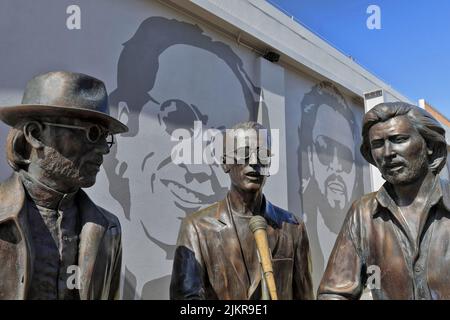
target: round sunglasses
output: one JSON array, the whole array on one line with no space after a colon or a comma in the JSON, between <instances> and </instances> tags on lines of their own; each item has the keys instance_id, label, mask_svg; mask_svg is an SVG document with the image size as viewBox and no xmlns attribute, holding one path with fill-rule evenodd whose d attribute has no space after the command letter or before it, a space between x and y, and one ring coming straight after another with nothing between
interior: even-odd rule
<instances>
[{"instance_id":1,"label":"round sunglasses","mask_svg":"<svg viewBox=\"0 0 450 320\"><path fill-rule=\"evenodd\" d=\"M114 136L105 129L100 126L95 124L91 124L84 126L69 125L65 124L57 123L44 122L42 123L49 126L58 127L72 129L76 129L84 131L86 135L86 139L91 143L97 143L100 139L105 138L109 149L114 143Z\"/></svg>"},{"instance_id":2,"label":"round sunglasses","mask_svg":"<svg viewBox=\"0 0 450 320\"><path fill-rule=\"evenodd\" d=\"M232 159L238 164L248 163L250 158L252 154L256 154L258 163L264 166L269 166L273 155L269 149L263 148L259 148L252 150L248 147L240 147L233 152L226 154L225 153L225 157ZM255 163L250 163L253 164Z\"/></svg>"}]
</instances>

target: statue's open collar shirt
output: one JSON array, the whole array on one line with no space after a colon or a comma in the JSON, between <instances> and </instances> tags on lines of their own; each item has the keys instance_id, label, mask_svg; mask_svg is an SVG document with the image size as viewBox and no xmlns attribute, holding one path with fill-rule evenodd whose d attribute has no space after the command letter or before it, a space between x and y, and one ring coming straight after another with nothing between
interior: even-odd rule
<instances>
[{"instance_id":1,"label":"statue's open collar shirt","mask_svg":"<svg viewBox=\"0 0 450 320\"><path fill-rule=\"evenodd\" d=\"M353 204L349 212L337 239L319 288L318 299L356 299L360 297L366 283L371 288L373 299L450 299L450 199L449 184L430 173L425 179L416 197L424 199L420 206L420 226L417 238L413 236L399 208L389 194L390 186L387 182L377 192L367 194Z\"/></svg>"},{"instance_id":2,"label":"statue's open collar shirt","mask_svg":"<svg viewBox=\"0 0 450 320\"><path fill-rule=\"evenodd\" d=\"M250 219L239 217L229 207L227 199L223 200L188 216L183 220L178 238L173 267L170 294L172 299L198 299L243 300L260 298L261 270L256 254L256 245L248 225ZM264 199L264 216L268 222L267 233L268 242L272 255L272 265L279 299L313 299L309 246L309 242L303 221L296 219L293 214L277 207Z\"/></svg>"}]
</instances>

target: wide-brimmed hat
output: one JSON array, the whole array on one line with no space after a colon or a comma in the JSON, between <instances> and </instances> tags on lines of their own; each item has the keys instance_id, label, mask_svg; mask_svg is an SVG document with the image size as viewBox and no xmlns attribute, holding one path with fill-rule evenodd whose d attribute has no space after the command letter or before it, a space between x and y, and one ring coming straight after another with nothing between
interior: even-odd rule
<instances>
[{"instance_id":1,"label":"wide-brimmed hat","mask_svg":"<svg viewBox=\"0 0 450 320\"><path fill-rule=\"evenodd\" d=\"M103 126L108 129L110 133L122 133L128 131L128 127L108 114L108 98L105 86L103 82L88 75L63 71L57 71L39 75L30 80L27 85L20 105L8 106L4 106L0 107L0 119L7 124L13 127L23 119L28 118L38 120L43 117L61 117L74 118L95 123Z\"/></svg>"}]
</instances>

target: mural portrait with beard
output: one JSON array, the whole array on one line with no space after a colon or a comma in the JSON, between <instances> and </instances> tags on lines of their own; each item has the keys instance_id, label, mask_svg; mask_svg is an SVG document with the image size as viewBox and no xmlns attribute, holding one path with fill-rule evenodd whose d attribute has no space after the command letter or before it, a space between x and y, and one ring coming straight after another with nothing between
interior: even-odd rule
<instances>
[{"instance_id":1,"label":"mural portrait with beard","mask_svg":"<svg viewBox=\"0 0 450 320\"><path fill-rule=\"evenodd\" d=\"M363 171L359 156L357 151L360 143L359 130L354 114L346 100L339 90L329 82L321 82L313 87L310 92L306 93L301 102L301 121L299 129L298 170L300 174L301 188L299 192L302 202L302 209L306 217L306 224L310 240L314 273L313 278L316 287L323 273L324 267L347 212L353 200L363 194Z\"/></svg>"}]
</instances>

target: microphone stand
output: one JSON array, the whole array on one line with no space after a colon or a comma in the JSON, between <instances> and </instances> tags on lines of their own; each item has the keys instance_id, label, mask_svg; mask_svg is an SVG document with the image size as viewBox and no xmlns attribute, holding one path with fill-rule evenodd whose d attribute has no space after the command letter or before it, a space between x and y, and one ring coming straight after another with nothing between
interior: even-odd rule
<instances>
[{"instance_id":1,"label":"microphone stand","mask_svg":"<svg viewBox=\"0 0 450 320\"><path fill-rule=\"evenodd\" d=\"M260 255L258 251L257 252L258 260L260 264L261 283L261 300L270 300L270 295L267 284L262 267Z\"/></svg>"},{"instance_id":2,"label":"microphone stand","mask_svg":"<svg viewBox=\"0 0 450 320\"><path fill-rule=\"evenodd\" d=\"M267 223L263 216L253 216L250 220L249 227L253 234L255 238L259 261L261 266L262 276L262 280L264 279L267 290L272 300L278 300L276 288L275 279L273 273L272 259L267 237L266 228L267 230Z\"/></svg>"}]
</instances>

